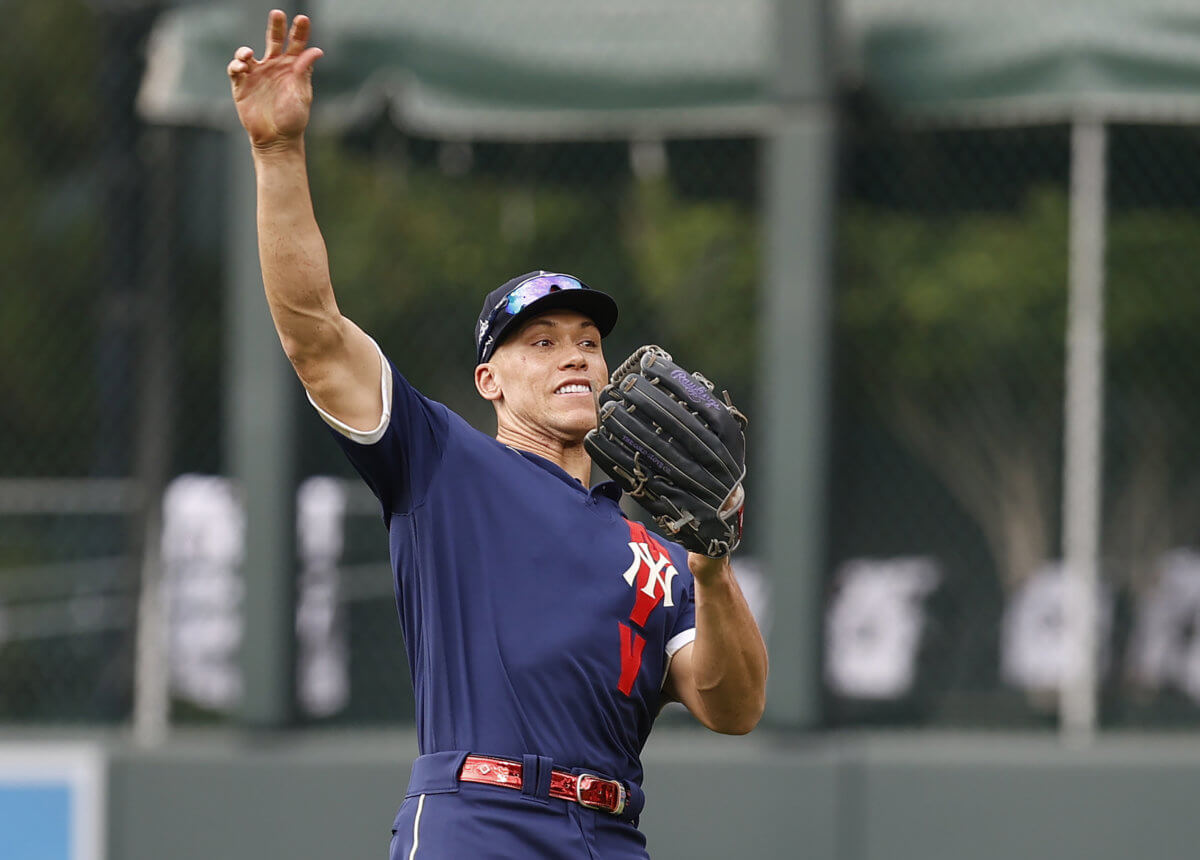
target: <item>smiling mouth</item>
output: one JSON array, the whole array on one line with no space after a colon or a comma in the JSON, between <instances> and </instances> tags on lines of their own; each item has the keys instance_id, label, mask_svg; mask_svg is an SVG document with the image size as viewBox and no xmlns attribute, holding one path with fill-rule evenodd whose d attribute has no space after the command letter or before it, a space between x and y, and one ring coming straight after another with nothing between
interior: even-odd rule
<instances>
[{"instance_id":1,"label":"smiling mouth","mask_svg":"<svg viewBox=\"0 0 1200 860\"><path fill-rule=\"evenodd\" d=\"M554 395L591 394L591 386L586 384L564 384L554 391Z\"/></svg>"}]
</instances>

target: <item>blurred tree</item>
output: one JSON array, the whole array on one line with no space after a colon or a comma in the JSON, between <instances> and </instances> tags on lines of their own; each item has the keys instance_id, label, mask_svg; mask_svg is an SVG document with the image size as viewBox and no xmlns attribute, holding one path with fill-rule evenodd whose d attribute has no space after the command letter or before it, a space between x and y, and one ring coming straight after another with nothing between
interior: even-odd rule
<instances>
[{"instance_id":1,"label":"blurred tree","mask_svg":"<svg viewBox=\"0 0 1200 860\"><path fill-rule=\"evenodd\" d=\"M750 205L728 200L681 197L664 178L642 180L634 185L623 229L639 282L654 313L661 343L685 365L703 369L749 413L753 415L753 385L758 357L756 333L760 246L757 213Z\"/></svg>"},{"instance_id":2,"label":"blurred tree","mask_svg":"<svg viewBox=\"0 0 1200 860\"><path fill-rule=\"evenodd\" d=\"M1134 210L1111 219L1108 260L1108 402L1106 436L1110 454L1107 465L1114 493L1107 507L1106 550L1126 567L1130 583L1139 591L1155 582L1162 554L1168 549L1200 543L1200 474L1195 455L1195 435L1200 416L1200 350L1195 337L1200 328L1200 297L1195 274L1200 263L1200 219L1191 207L1172 210Z\"/></svg>"},{"instance_id":3,"label":"blurred tree","mask_svg":"<svg viewBox=\"0 0 1200 860\"><path fill-rule=\"evenodd\" d=\"M1062 192L1039 190L1015 213L972 213L922 218L858 207L843 220L843 286L840 309L850 371L882 421L934 471L982 529L1002 579L1011 589L1057 552L1067 272L1067 207ZM1200 218L1172 213L1139 212L1112 216L1108 241L1108 311L1109 414L1136 422L1138 433L1109 433L1106 548L1119 553L1122 566L1131 572L1145 569L1160 551L1186 535L1187 514L1200 500L1195 467L1172 473L1186 455L1181 395L1200 386L1200 360L1181 366L1168 384L1139 355L1150 344L1180 344L1200 325L1200 302L1188 279L1200 257L1194 237ZM1168 270L1149 264L1163 258L1178 262Z\"/></svg>"},{"instance_id":4,"label":"blurred tree","mask_svg":"<svg viewBox=\"0 0 1200 860\"><path fill-rule=\"evenodd\" d=\"M4 286L0 293L0 474L78 474L87 471L91 447L76 431L94 414L95 403L88 373L95 304L94 274L101 240L97 177L94 172L96 153L103 135L103 118L98 115L94 89L96 63L95 16L78 0L41 0L37 3L5 3L8 32L20 34L0 56L0 186L4 191L0 214L0 257L4 270Z\"/></svg>"}]
</instances>

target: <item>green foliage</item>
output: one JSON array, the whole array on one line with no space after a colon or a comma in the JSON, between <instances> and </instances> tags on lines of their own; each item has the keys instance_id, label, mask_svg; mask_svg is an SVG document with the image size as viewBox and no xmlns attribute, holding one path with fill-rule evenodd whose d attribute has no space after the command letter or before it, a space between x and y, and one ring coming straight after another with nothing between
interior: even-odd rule
<instances>
[{"instance_id":1,"label":"green foliage","mask_svg":"<svg viewBox=\"0 0 1200 860\"><path fill-rule=\"evenodd\" d=\"M624 229L639 281L654 312L662 343L682 364L702 370L734 395L735 401L744 406L752 397L757 358L757 286L760 268L760 241L756 213L729 200L682 200L663 179L640 182L633 190L633 204Z\"/></svg>"},{"instance_id":2,"label":"green foliage","mask_svg":"<svg viewBox=\"0 0 1200 860\"><path fill-rule=\"evenodd\" d=\"M1010 213L973 213L922 219L909 214L860 208L847 213L842 222L843 281L840 296L841 326L872 375L915 396L936 395L952 388L998 382L1047 391L1061 385L1068 293L1068 215L1065 195L1057 189L1041 189L1030 194L1021 210ZM1108 224L1106 263L1106 345L1114 377L1131 381L1147 372L1145 349L1169 350L1194 357L1194 333L1200 325L1200 290L1195 289L1195 273L1200 265L1200 217L1190 213L1137 211L1112 214ZM1193 360L1191 367L1178 366L1180 380L1193 380L1200 369Z\"/></svg>"},{"instance_id":3,"label":"green foliage","mask_svg":"<svg viewBox=\"0 0 1200 860\"><path fill-rule=\"evenodd\" d=\"M983 385L1041 390L1054 395L1060 384L1066 305L1067 261L1066 257L1067 209L1062 194L1042 191L1031 196L1019 212L964 214L922 220L904 213L855 210L844 219L843 253L846 264L840 307L841 322L864 373L890 388L920 399L938 399L955 390Z\"/></svg>"},{"instance_id":4,"label":"green foliage","mask_svg":"<svg viewBox=\"0 0 1200 860\"><path fill-rule=\"evenodd\" d=\"M1195 335L1200 329L1200 291L1195 280L1200 267L1200 218L1191 212L1138 211L1112 219L1109 236L1106 338L1113 358L1109 365L1115 384L1166 388L1181 399L1194 400L1199 366ZM1162 373L1162 363L1146 360L1156 354L1167 358L1170 373Z\"/></svg>"},{"instance_id":5,"label":"green foliage","mask_svg":"<svg viewBox=\"0 0 1200 860\"><path fill-rule=\"evenodd\" d=\"M4 5L6 29L13 36L0 56L0 81L4 81L4 97L0 99L0 129L9 130L0 137L6 150L4 180L24 178L29 185L61 172L77 169L79 152L98 140L99 117L94 93L97 58L97 22L91 7L81 0L40 0ZM15 164L20 170L8 172Z\"/></svg>"},{"instance_id":6,"label":"green foliage","mask_svg":"<svg viewBox=\"0 0 1200 860\"><path fill-rule=\"evenodd\" d=\"M0 258L4 271L0 300L0 458L0 472L45 473L86 469L87 445L66 445L89 412L88 386L77 384L90 366L85 322L90 320L99 242L99 216L89 199L88 161L103 131L95 107L95 21L86 4L69 0L42 0L6 5L6 25L14 36L0 57L0 188L5 189L0 215ZM53 462L38 455L54 444L60 445Z\"/></svg>"},{"instance_id":7,"label":"green foliage","mask_svg":"<svg viewBox=\"0 0 1200 860\"><path fill-rule=\"evenodd\" d=\"M1063 192L1038 189L1017 212L980 212L921 219L905 213L858 209L843 218L844 269L839 306L845 358L856 406L869 408L934 471L979 524L1007 581L1016 582L1054 550L1059 441L1062 435L1068 283L1068 209ZM1187 427L1195 423L1194 392L1200 389L1200 358L1193 344L1200 321L1200 294L1194 283L1200 260L1200 218L1189 212L1114 212L1108 219L1106 266L1107 449L1107 542L1137 570L1178 540L1189 540L1187 519L1200 511L1200 489Z\"/></svg>"}]
</instances>

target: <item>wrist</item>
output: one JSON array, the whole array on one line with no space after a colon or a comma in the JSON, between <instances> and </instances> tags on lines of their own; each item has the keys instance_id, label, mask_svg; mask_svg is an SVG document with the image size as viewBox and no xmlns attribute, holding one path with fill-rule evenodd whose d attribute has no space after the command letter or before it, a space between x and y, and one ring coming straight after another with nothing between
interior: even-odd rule
<instances>
[{"instance_id":1,"label":"wrist","mask_svg":"<svg viewBox=\"0 0 1200 860\"><path fill-rule=\"evenodd\" d=\"M256 162L268 162L278 160L291 160L298 156L303 157L305 153L305 147L303 134L292 137L281 138L264 142L251 141L252 156Z\"/></svg>"},{"instance_id":2,"label":"wrist","mask_svg":"<svg viewBox=\"0 0 1200 860\"><path fill-rule=\"evenodd\" d=\"M728 555L716 558L693 552L688 553L688 565L694 579L701 585L710 585L718 583L722 578L733 575Z\"/></svg>"}]
</instances>

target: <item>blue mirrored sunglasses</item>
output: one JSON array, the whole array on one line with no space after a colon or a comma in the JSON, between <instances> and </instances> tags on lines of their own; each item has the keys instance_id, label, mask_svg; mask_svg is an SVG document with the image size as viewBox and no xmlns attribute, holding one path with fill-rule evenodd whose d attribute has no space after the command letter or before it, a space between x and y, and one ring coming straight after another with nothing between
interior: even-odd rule
<instances>
[{"instance_id":1,"label":"blue mirrored sunglasses","mask_svg":"<svg viewBox=\"0 0 1200 860\"><path fill-rule=\"evenodd\" d=\"M579 280L573 277L562 275L542 275L530 279L519 285L508 294L505 302L502 306L510 316L514 316L536 301L554 292L562 290L587 289Z\"/></svg>"}]
</instances>

